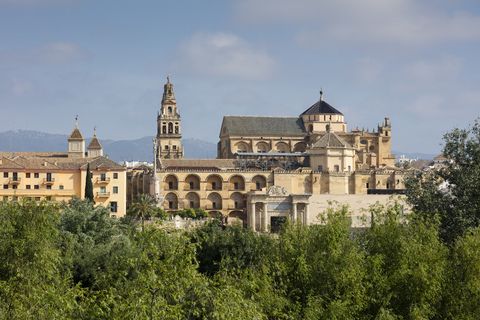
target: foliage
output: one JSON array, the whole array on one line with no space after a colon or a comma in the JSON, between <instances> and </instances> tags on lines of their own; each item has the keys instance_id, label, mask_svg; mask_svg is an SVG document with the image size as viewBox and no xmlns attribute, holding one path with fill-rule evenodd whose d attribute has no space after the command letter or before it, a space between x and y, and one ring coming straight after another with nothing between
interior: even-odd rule
<instances>
[{"instance_id":1,"label":"foliage","mask_svg":"<svg viewBox=\"0 0 480 320\"><path fill-rule=\"evenodd\" d=\"M407 169L411 167L411 165L410 161L401 161L400 163L400 161L396 163L395 166L399 168Z\"/></svg>"},{"instance_id":2,"label":"foliage","mask_svg":"<svg viewBox=\"0 0 480 320\"><path fill-rule=\"evenodd\" d=\"M478 118L472 127L465 129L456 128L445 134L443 138L445 143L443 150L444 156L452 161L447 161L445 167L433 172L417 173L406 179L407 197L409 202L421 217L432 217L439 215L441 224L440 229L441 237L450 243L469 229L480 227L480 124Z\"/></svg>"},{"instance_id":3,"label":"foliage","mask_svg":"<svg viewBox=\"0 0 480 320\"><path fill-rule=\"evenodd\" d=\"M93 186L91 174L89 166L89 163L87 163L86 181L85 186L85 199L87 199L93 202L94 200Z\"/></svg>"},{"instance_id":4,"label":"foliage","mask_svg":"<svg viewBox=\"0 0 480 320\"><path fill-rule=\"evenodd\" d=\"M48 202L37 203L33 200L26 199L21 203L14 201L0 203L0 264L0 319L34 318L39 319L68 318L75 304L76 287L70 288L67 283L68 279L61 274L61 252L57 245L60 241L58 229L59 215L56 205Z\"/></svg>"},{"instance_id":5,"label":"foliage","mask_svg":"<svg viewBox=\"0 0 480 320\"><path fill-rule=\"evenodd\" d=\"M153 216L156 212L155 200L150 195L146 194L139 194L131 209L129 213L131 214L134 219L140 219L142 223L142 230L144 227L144 220Z\"/></svg>"},{"instance_id":6,"label":"foliage","mask_svg":"<svg viewBox=\"0 0 480 320\"><path fill-rule=\"evenodd\" d=\"M94 207L90 201L82 201L78 197L74 197L69 202L62 212L60 223L60 232L62 240L62 249L64 257L65 268L70 271L74 283L81 283L82 286L95 289L98 289L105 286L102 279L119 268L125 267L123 260L133 254L134 250L130 240L125 232L129 226L122 225L121 221L111 217L108 208L101 206Z\"/></svg>"},{"instance_id":7,"label":"foliage","mask_svg":"<svg viewBox=\"0 0 480 320\"><path fill-rule=\"evenodd\" d=\"M375 317L382 317L393 318L393 315L406 319L420 318L429 319L436 317L440 308L447 267L447 248L443 245L438 236L438 220L427 220L417 219L413 216L404 216L402 212L402 205L396 201L387 207L378 204L370 209L373 219L371 228L367 230L364 238L367 257L366 263L368 284L367 290L368 306L367 313Z\"/></svg>"},{"instance_id":8,"label":"foliage","mask_svg":"<svg viewBox=\"0 0 480 320\"><path fill-rule=\"evenodd\" d=\"M183 218L189 218L198 219L205 218L209 217L209 214L202 209L200 208L195 209L191 208L183 210L177 210L174 215L178 215Z\"/></svg>"}]
</instances>

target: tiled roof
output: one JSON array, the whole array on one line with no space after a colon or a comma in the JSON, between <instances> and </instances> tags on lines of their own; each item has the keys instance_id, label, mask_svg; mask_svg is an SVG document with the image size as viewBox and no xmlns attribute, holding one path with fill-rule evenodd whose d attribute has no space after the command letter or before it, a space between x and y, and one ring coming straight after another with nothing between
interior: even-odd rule
<instances>
[{"instance_id":1,"label":"tiled roof","mask_svg":"<svg viewBox=\"0 0 480 320\"><path fill-rule=\"evenodd\" d=\"M317 148L336 147L340 147L344 148L349 147L348 143L344 140L332 132L328 132L325 134L318 140L313 144L312 148Z\"/></svg>"},{"instance_id":2,"label":"tiled roof","mask_svg":"<svg viewBox=\"0 0 480 320\"><path fill-rule=\"evenodd\" d=\"M313 105L308 109L301 114L302 115L324 114L338 114L342 115L342 113L330 105L326 102L322 100L319 100Z\"/></svg>"},{"instance_id":3,"label":"tiled roof","mask_svg":"<svg viewBox=\"0 0 480 320\"><path fill-rule=\"evenodd\" d=\"M102 148L101 144L100 143L96 137L95 134L88 146L87 149L97 149Z\"/></svg>"},{"instance_id":4,"label":"tiled roof","mask_svg":"<svg viewBox=\"0 0 480 320\"><path fill-rule=\"evenodd\" d=\"M90 165L90 169L125 169L123 166L109 159L102 156L100 156L93 159L94 160L88 159L81 159L84 160L88 160L88 161ZM87 163L83 164L81 168L83 169L87 169Z\"/></svg>"},{"instance_id":5,"label":"tiled roof","mask_svg":"<svg viewBox=\"0 0 480 320\"><path fill-rule=\"evenodd\" d=\"M59 157L52 156L59 153L50 153L53 155L48 155L48 153L36 152L17 152L13 158L11 152L1 152L0 157L1 161L0 165L0 169L27 169L50 170L78 170L87 168L87 162L89 162L92 170L97 169L124 170L125 168L121 165L105 157L101 156L94 158L69 158L62 155Z\"/></svg>"},{"instance_id":6,"label":"tiled roof","mask_svg":"<svg viewBox=\"0 0 480 320\"><path fill-rule=\"evenodd\" d=\"M302 119L297 117L271 117L249 116L224 116L223 123L227 128L229 135L243 135L247 136L252 135L262 135L266 136L271 135L298 136L305 136L307 132L306 131Z\"/></svg>"},{"instance_id":7,"label":"tiled roof","mask_svg":"<svg viewBox=\"0 0 480 320\"><path fill-rule=\"evenodd\" d=\"M79 129L77 128L75 128L71 134L68 139L70 140L71 139L84 139L84 138Z\"/></svg>"}]
</instances>

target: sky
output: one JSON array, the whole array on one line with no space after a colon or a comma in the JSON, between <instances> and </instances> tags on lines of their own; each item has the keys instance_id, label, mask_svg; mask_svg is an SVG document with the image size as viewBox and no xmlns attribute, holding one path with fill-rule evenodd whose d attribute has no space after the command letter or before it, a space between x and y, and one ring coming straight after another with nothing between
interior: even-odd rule
<instances>
[{"instance_id":1,"label":"sky","mask_svg":"<svg viewBox=\"0 0 480 320\"><path fill-rule=\"evenodd\" d=\"M169 73L182 119L182 136L217 143L223 115L282 116L297 116L319 100L319 91L323 89L323 99L344 114L348 131L357 128L372 131L389 116L392 126L392 150L399 152L437 154L441 152L443 135L455 127L466 128L480 116L480 2L476 0L421 0L294 0L127 1L83 0L0 0L0 132L11 130L33 130L56 134L71 134L77 114L79 128L85 137L92 137L95 126L98 139L129 140L156 135L156 120L166 79Z\"/></svg>"}]
</instances>

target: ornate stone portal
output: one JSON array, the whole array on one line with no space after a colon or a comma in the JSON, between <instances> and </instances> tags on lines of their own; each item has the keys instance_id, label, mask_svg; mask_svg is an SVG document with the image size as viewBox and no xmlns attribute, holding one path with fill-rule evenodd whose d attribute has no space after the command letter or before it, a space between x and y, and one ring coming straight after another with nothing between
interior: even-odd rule
<instances>
[{"instance_id":1,"label":"ornate stone portal","mask_svg":"<svg viewBox=\"0 0 480 320\"><path fill-rule=\"evenodd\" d=\"M303 225L308 225L308 210L310 194L289 194L288 190L283 186L273 185L264 193L260 191L254 191L247 194L247 226L253 228L253 230L266 232L273 231L276 219L274 218L285 217L293 222L298 220Z\"/></svg>"}]
</instances>

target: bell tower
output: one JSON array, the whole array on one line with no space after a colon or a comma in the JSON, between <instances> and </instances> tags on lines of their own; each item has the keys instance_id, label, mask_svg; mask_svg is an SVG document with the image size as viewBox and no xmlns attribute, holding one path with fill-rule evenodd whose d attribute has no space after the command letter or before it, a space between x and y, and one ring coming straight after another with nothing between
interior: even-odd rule
<instances>
[{"instance_id":1,"label":"bell tower","mask_svg":"<svg viewBox=\"0 0 480 320\"><path fill-rule=\"evenodd\" d=\"M167 82L164 86L164 90L161 105L160 113L157 114L157 142L158 144L157 157L161 159L167 159L171 158L180 159L184 158L183 146L181 144L181 117L179 112L177 106L172 84L170 82L170 77L167 75Z\"/></svg>"}]
</instances>

